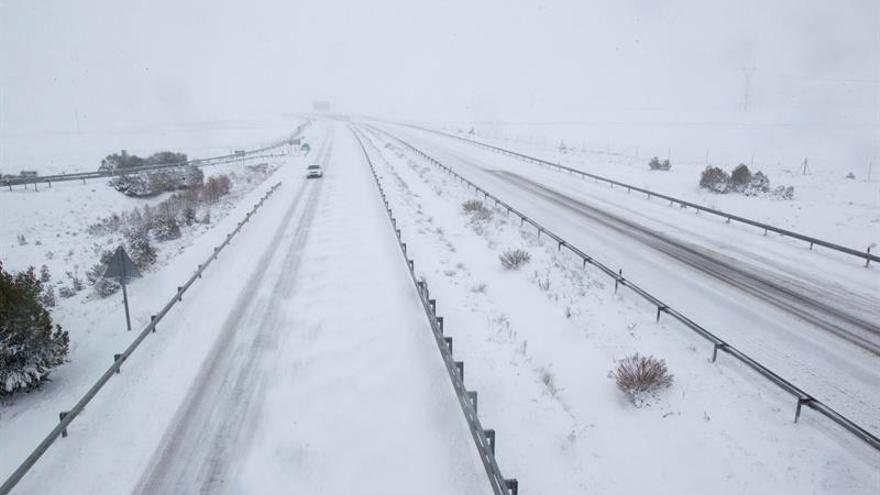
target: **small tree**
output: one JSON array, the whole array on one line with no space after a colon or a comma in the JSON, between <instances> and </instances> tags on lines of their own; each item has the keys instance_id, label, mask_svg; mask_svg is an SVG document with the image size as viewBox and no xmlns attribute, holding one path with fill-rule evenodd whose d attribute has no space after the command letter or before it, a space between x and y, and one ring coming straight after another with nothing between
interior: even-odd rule
<instances>
[{"instance_id":1,"label":"small tree","mask_svg":"<svg viewBox=\"0 0 880 495\"><path fill-rule=\"evenodd\" d=\"M126 232L126 239L129 247L128 252L132 260L138 268L145 270L157 260L157 251L150 240L148 231L141 229L134 229Z\"/></svg>"},{"instance_id":2,"label":"small tree","mask_svg":"<svg viewBox=\"0 0 880 495\"><path fill-rule=\"evenodd\" d=\"M177 220L172 214L158 215L154 223L153 230L156 240L160 241L165 241L177 239L181 237L181 230Z\"/></svg>"},{"instance_id":3,"label":"small tree","mask_svg":"<svg viewBox=\"0 0 880 495\"><path fill-rule=\"evenodd\" d=\"M752 180L752 174L747 165L741 163L733 170L730 176L730 185L735 191L742 192Z\"/></svg>"},{"instance_id":4,"label":"small tree","mask_svg":"<svg viewBox=\"0 0 880 495\"><path fill-rule=\"evenodd\" d=\"M48 283L51 279L51 275L47 266L45 264L41 266L40 271L40 280L43 284Z\"/></svg>"},{"instance_id":5,"label":"small tree","mask_svg":"<svg viewBox=\"0 0 880 495\"><path fill-rule=\"evenodd\" d=\"M43 291L42 284L35 275L33 268L14 276L4 271L0 263L0 395L10 394L17 391L34 389L47 377L51 370L64 362L69 350L69 336L59 325L53 325L51 317L39 299Z\"/></svg>"},{"instance_id":6,"label":"small tree","mask_svg":"<svg viewBox=\"0 0 880 495\"><path fill-rule=\"evenodd\" d=\"M729 188L730 177L728 173L719 167L707 166L702 173L699 184L701 188L709 189L711 191L719 193L726 193Z\"/></svg>"}]
</instances>

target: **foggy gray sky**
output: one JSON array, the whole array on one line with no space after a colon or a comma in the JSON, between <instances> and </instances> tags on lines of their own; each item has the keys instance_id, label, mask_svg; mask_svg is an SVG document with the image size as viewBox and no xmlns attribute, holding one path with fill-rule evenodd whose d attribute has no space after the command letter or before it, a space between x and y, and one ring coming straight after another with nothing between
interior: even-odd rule
<instances>
[{"instance_id":1,"label":"foggy gray sky","mask_svg":"<svg viewBox=\"0 0 880 495\"><path fill-rule=\"evenodd\" d=\"M830 121L844 125L877 125L880 117L880 3L875 0L809 1L800 0L672 1L631 0L531 2L506 0L423 2L410 0L330 1L147 1L89 0L75 1L0 0L0 130L4 134L83 129L121 129L140 126L259 118L309 110L312 100L329 99L339 111L368 113L422 120L544 120L625 119L648 111L673 120L709 115L794 122ZM741 115L744 66L754 66L752 114Z\"/></svg>"}]
</instances>

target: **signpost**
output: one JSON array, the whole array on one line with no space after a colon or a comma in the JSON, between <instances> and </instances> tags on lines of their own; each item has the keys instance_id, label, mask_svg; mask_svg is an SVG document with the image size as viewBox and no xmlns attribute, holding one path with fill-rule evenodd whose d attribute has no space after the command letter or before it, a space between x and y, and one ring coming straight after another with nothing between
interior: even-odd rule
<instances>
[{"instance_id":1,"label":"signpost","mask_svg":"<svg viewBox=\"0 0 880 495\"><path fill-rule=\"evenodd\" d=\"M121 284L124 302L127 330L131 331L130 315L127 295L126 284L128 279L141 277L139 270L131 259L127 254L122 246L119 246L114 254L108 263L103 275L104 278L117 278Z\"/></svg>"}]
</instances>

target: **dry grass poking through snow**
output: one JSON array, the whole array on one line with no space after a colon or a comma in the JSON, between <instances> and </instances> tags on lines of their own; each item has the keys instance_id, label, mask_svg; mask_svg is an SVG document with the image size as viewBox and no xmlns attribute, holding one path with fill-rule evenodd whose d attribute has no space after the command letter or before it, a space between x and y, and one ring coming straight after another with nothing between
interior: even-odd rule
<instances>
[{"instance_id":1,"label":"dry grass poking through snow","mask_svg":"<svg viewBox=\"0 0 880 495\"><path fill-rule=\"evenodd\" d=\"M621 391L627 394L634 405L641 407L646 404L646 400L648 395L662 388L669 387L673 381L673 375L669 373L665 361L651 356L643 356L636 353L619 361L618 366L614 373L617 386Z\"/></svg>"},{"instance_id":2,"label":"dry grass poking through snow","mask_svg":"<svg viewBox=\"0 0 880 495\"><path fill-rule=\"evenodd\" d=\"M516 270L530 261L531 258L528 252L521 249L508 249L498 256L503 267L509 270Z\"/></svg>"}]
</instances>

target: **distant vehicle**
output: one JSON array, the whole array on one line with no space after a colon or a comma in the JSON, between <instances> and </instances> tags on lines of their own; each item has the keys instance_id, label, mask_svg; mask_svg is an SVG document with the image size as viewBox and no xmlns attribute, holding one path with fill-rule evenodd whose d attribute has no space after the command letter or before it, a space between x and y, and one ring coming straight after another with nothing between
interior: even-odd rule
<instances>
[{"instance_id":1,"label":"distant vehicle","mask_svg":"<svg viewBox=\"0 0 880 495\"><path fill-rule=\"evenodd\" d=\"M312 164L307 167L307 178L320 178L323 176L323 172L321 166L317 164Z\"/></svg>"}]
</instances>

